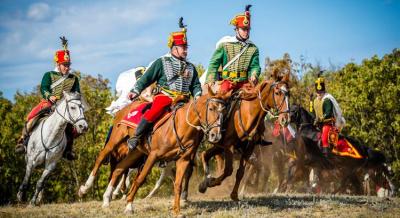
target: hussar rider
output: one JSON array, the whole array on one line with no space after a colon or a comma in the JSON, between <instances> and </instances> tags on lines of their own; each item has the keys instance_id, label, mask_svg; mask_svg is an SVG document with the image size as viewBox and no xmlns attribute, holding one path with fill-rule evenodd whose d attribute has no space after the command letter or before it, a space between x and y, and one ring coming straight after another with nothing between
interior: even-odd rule
<instances>
[{"instance_id":1,"label":"hussar rider","mask_svg":"<svg viewBox=\"0 0 400 218\"><path fill-rule=\"evenodd\" d=\"M319 74L317 79L315 82L315 88L317 96L311 103L310 107L310 111L315 114L315 118L314 125L320 127L321 131L321 140L322 152L325 157L328 157L330 153L329 135L339 131L343 128L345 124L345 120L342 115L342 112L335 98L330 94L326 92L325 83L324 79Z\"/></svg>"},{"instance_id":2,"label":"hussar rider","mask_svg":"<svg viewBox=\"0 0 400 218\"><path fill-rule=\"evenodd\" d=\"M38 120L51 111L51 106L63 97L63 91L72 92L80 92L80 85L78 76L70 72L71 70L70 66L71 62L70 53L68 49L68 40L64 37L60 37L64 49L56 51L54 59L56 66L54 70L45 73L42 79L40 89L43 98L39 104L33 108L26 118L26 123L23 129L22 134L16 147L16 153L22 153L26 152L26 148L29 138L30 133ZM75 155L72 150L73 139L77 136L77 132L71 124L68 124L66 129L67 141L67 145L63 155L67 160L75 160Z\"/></svg>"},{"instance_id":3,"label":"hussar rider","mask_svg":"<svg viewBox=\"0 0 400 218\"><path fill-rule=\"evenodd\" d=\"M250 81L254 84L257 84L259 75L261 70L259 62L259 51L256 45L249 40L251 27L250 17L250 10L251 5L247 5L244 13L236 16L230 22L235 28L236 36L226 36L219 40L217 44L217 48L211 58L207 72L206 83L211 83L222 80L220 88L220 92L227 92L231 90L237 90ZM218 71L222 67L222 75L220 75Z\"/></svg>"},{"instance_id":4,"label":"hussar rider","mask_svg":"<svg viewBox=\"0 0 400 218\"><path fill-rule=\"evenodd\" d=\"M140 79L136 83L134 87L128 95L129 99L136 99L143 90L155 82L159 88L159 93L154 96L151 108L145 112L138 125L134 136L128 139L129 150L133 150L138 145L139 141L144 134L152 125L172 103L174 98L178 96L184 96L189 97L190 95L196 98L201 95L201 86L199 81L197 72L194 65L186 60L187 56L188 47L186 35L186 29L182 22L183 18L180 18L179 25L182 30L180 31L171 33L168 41L169 53L155 60L148 68Z\"/></svg>"}]
</instances>

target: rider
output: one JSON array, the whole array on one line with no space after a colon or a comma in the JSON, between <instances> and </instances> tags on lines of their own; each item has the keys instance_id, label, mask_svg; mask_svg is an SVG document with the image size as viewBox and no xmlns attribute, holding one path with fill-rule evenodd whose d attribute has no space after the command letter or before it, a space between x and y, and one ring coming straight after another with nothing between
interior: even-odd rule
<instances>
[{"instance_id":1,"label":"rider","mask_svg":"<svg viewBox=\"0 0 400 218\"><path fill-rule=\"evenodd\" d=\"M230 22L235 28L236 36L226 36L220 39L217 44L217 48L212 57L209 64L208 71L207 69L206 83L212 83L218 80L222 80L220 88L220 92L227 92L233 89L234 91L240 88L250 80L255 86L257 84L259 75L261 70L259 62L259 51L256 45L249 40L251 26L250 19L250 10L251 5L247 5L244 13L236 16ZM218 70L222 66L222 75L219 75Z\"/></svg>"},{"instance_id":2,"label":"rider","mask_svg":"<svg viewBox=\"0 0 400 218\"><path fill-rule=\"evenodd\" d=\"M330 94L326 92L324 79L319 74L318 78L315 82L315 87L317 96L311 103L310 112L314 113L316 118L315 117L314 125L321 127L322 152L327 158L330 152L329 141L329 134L332 128L336 128L339 132L341 130L345 123L341 110L335 98Z\"/></svg>"},{"instance_id":3,"label":"rider","mask_svg":"<svg viewBox=\"0 0 400 218\"><path fill-rule=\"evenodd\" d=\"M133 99L137 98L142 91L153 83L156 82L160 92L154 96L151 108L145 112L138 125L134 136L128 139L128 145L130 150L132 150L138 145L139 141L143 135L162 114L164 110L172 104L174 98L182 95L188 97L191 95L197 98L201 95L201 86L198 78L198 74L194 65L186 60L188 48L186 34L186 29L182 22L183 18L180 18L179 25L182 30L180 31L171 33L169 37L168 46L171 49L169 53L155 60L149 67L137 82L134 87L128 95L128 98Z\"/></svg>"},{"instance_id":4,"label":"rider","mask_svg":"<svg viewBox=\"0 0 400 218\"><path fill-rule=\"evenodd\" d=\"M49 113L53 104L63 97L63 91L72 92L80 92L80 85L78 76L70 72L71 59L70 58L70 53L67 47L68 43L66 37L60 37L64 49L56 51L54 58L56 66L54 70L45 73L42 79L40 90L43 98L39 104L33 108L27 117L26 123L22 131L22 135L18 141L15 151L18 153L22 153L26 152L26 147L29 139L30 133L38 120L45 114ZM72 150L73 138L77 136L77 132L71 124L68 124L66 128L67 141L67 145L63 155L63 157L69 160L73 160L77 158Z\"/></svg>"}]
</instances>

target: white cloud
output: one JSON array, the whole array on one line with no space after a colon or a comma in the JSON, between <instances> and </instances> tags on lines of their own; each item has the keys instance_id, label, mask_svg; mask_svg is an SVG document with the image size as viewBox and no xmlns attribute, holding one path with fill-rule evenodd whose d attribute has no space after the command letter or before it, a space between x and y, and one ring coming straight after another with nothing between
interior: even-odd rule
<instances>
[{"instance_id":1,"label":"white cloud","mask_svg":"<svg viewBox=\"0 0 400 218\"><path fill-rule=\"evenodd\" d=\"M45 19L49 17L50 15L50 8L48 4L44 3L33 3L29 8L27 12L27 16L28 18L36 21L40 21Z\"/></svg>"},{"instance_id":2,"label":"white cloud","mask_svg":"<svg viewBox=\"0 0 400 218\"><path fill-rule=\"evenodd\" d=\"M132 63L132 56L138 55L138 59L153 56L148 53L156 51L152 47L159 41L160 35L154 34L149 36L149 26L158 25L160 21L171 15L170 8L176 0L157 0L153 1L143 0L123 0L118 2L110 1L82 2L63 3L56 2L44 3L35 3L29 6L25 12L25 16L9 16L0 13L0 24L0 74L15 73L15 77L11 80L4 76L0 82L0 90L5 87L10 87L18 78L23 79L25 74L41 74L45 72L44 67L46 62L51 70L53 55L56 50L61 48L59 36L65 35L69 41L69 46L74 67L84 69L86 73L104 73L109 75L113 72L124 69L128 63ZM26 67L35 62L43 63L40 67L36 65L35 69ZM36 80L31 82L33 86L41 81ZM20 88L21 83L15 83L15 88ZM117 64L125 65L119 67Z\"/></svg>"}]
</instances>

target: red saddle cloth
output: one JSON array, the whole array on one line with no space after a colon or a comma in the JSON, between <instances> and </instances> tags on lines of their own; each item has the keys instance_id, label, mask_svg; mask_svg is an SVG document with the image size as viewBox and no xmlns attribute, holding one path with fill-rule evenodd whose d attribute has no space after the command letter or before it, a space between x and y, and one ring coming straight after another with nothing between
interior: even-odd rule
<instances>
[{"instance_id":1,"label":"red saddle cloth","mask_svg":"<svg viewBox=\"0 0 400 218\"><path fill-rule=\"evenodd\" d=\"M122 124L133 128L136 128L140 121L144 113L147 109L145 109L145 107L152 103L146 102L145 102L134 108L118 123L118 125ZM153 130L157 129L162 124L169 118L172 113L167 111L165 111L155 123Z\"/></svg>"},{"instance_id":2,"label":"red saddle cloth","mask_svg":"<svg viewBox=\"0 0 400 218\"><path fill-rule=\"evenodd\" d=\"M363 157L359 152L349 141L344 138L340 138L337 143L337 145L333 147L332 152L333 153L340 156L345 156L354 158L359 159L363 158Z\"/></svg>"}]
</instances>

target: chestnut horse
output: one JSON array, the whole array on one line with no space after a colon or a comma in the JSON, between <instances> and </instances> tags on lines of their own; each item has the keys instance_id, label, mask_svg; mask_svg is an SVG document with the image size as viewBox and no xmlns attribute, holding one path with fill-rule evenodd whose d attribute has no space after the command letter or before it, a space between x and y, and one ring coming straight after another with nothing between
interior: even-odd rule
<instances>
[{"instance_id":1,"label":"chestnut horse","mask_svg":"<svg viewBox=\"0 0 400 218\"><path fill-rule=\"evenodd\" d=\"M111 199L112 191L116 187L119 176L128 169L131 165L144 156L147 156L146 160L143 167L138 173L132 185L127 197L127 204L125 212L133 212L133 199L138 189L142 184L155 163L160 160L165 161L176 161L176 174L174 187L175 197L173 208L174 214L179 214L180 210L180 199L182 180L185 172L190 162L194 159L198 147L205 133L209 142L215 143L222 138L221 127L225 112L225 101L229 98L231 93L221 94L215 95L210 89L208 94L200 97L196 100L192 100L180 108L173 111L171 116L160 126L155 129L152 134L151 139L144 140L141 145L131 152L116 166L106 191L103 196L103 207L107 207ZM133 134L133 129L129 129L129 134Z\"/></svg>"},{"instance_id":2,"label":"chestnut horse","mask_svg":"<svg viewBox=\"0 0 400 218\"><path fill-rule=\"evenodd\" d=\"M248 160L253 151L255 144L261 141L261 134L264 130L264 118L267 113L275 117L278 117L279 121L283 124L289 121L289 94L288 90L289 74L288 74L278 81L264 81L254 88L258 93L258 97L254 97L245 93L240 95L238 101L232 107L232 112L226 121L226 131L223 140L221 144L216 144L211 148L202 153L202 161L205 174L205 179L199 185L199 192L204 193L208 187L213 187L221 184L224 179L232 174L233 168L232 164L233 160L233 155L235 147L239 144L239 148L243 150L237 171L235 184L230 196L232 200L238 201L238 190ZM213 156L223 152L225 160L223 173L217 178L212 177L209 173L208 161Z\"/></svg>"}]
</instances>

